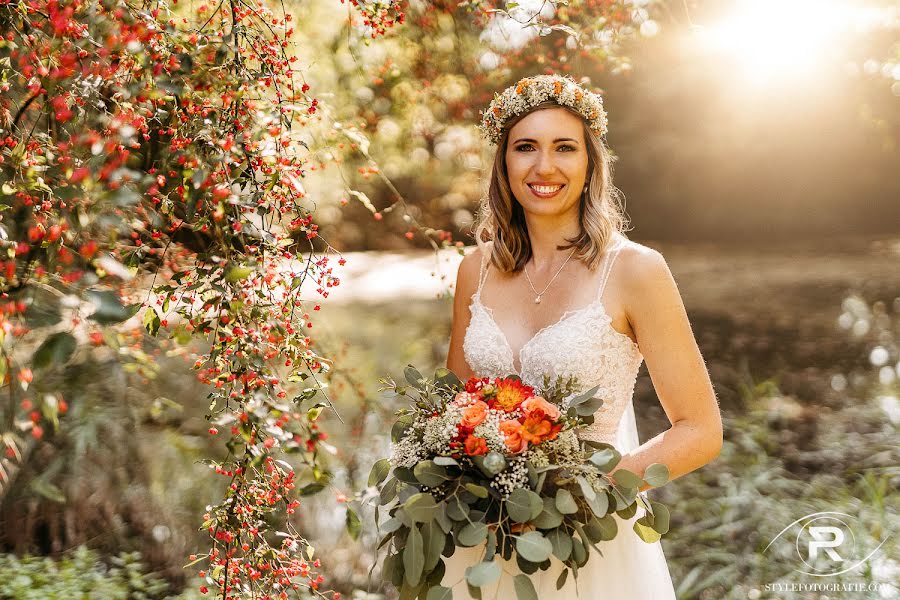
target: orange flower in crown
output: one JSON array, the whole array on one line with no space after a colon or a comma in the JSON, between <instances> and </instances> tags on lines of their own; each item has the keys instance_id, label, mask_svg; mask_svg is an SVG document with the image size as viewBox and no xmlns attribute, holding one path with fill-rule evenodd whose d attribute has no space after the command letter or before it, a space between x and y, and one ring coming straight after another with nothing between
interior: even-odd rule
<instances>
[{"instance_id":1,"label":"orange flower in crown","mask_svg":"<svg viewBox=\"0 0 900 600\"><path fill-rule=\"evenodd\" d=\"M495 380L495 390L492 398L488 400L488 405L492 408L498 408L510 412L520 407L521 403L533 396L534 392L533 388L523 383L519 380L511 378Z\"/></svg>"}]
</instances>

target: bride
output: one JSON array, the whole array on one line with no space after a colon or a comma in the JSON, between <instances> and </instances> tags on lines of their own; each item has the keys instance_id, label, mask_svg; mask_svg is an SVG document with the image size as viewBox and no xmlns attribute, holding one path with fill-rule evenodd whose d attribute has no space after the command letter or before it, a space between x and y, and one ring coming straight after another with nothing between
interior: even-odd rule
<instances>
[{"instance_id":1,"label":"bride","mask_svg":"<svg viewBox=\"0 0 900 600\"><path fill-rule=\"evenodd\" d=\"M566 77L544 75L524 78L495 97L483 116L480 129L497 148L487 195L475 233L477 249L462 259L458 272L447 366L462 379L517 374L525 383L539 388L543 374L576 376L585 390L599 384L604 403L591 426L580 436L614 444L624 455L618 466L640 474L652 463L665 463L673 479L699 468L717 456L722 443L722 425L714 392L671 272L661 254L624 237L624 218L611 180L610 157L602 139L606 131L606 117L600 97ZM641 511L627 522L619 518L619 534L614 540L600 544L602 556L594 552L575 580L569 576L560 590L555 586L563 564L553 557L550 568L531 575L539 599L663 600L676 597L660 543L646 544L630 528ZM640 445L631 400L638 369L644 360L671 427ZM456 599L468 597L464 569L482 559L484 547L459 548L446 560L442 585L452 588ZM514 561L503 561L503 577L481 590L485 598L515 599L513 576L520 573Z\"/></svg>"}]
</instances>

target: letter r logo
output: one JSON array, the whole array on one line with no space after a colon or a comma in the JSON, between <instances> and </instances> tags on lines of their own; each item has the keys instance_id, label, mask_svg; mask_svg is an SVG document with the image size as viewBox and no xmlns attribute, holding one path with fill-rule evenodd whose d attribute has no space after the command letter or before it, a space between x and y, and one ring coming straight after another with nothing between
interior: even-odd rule
<instances>
[{"instance_id":1,"label":"letter r logo","mask_svg":"<svg viewBox=\"0 0 900 600\"><path fill-rule=\"evenodd\" d=\"M844 540L844 534L842 530L837 527L831 526L812 526L807 529L815 541L808 541L808 553L810 561L814 560L818 557L818 553L821 548L831 560L842 563L843 559L834 549L842 544Z\"/></svg>"}]
</instances>

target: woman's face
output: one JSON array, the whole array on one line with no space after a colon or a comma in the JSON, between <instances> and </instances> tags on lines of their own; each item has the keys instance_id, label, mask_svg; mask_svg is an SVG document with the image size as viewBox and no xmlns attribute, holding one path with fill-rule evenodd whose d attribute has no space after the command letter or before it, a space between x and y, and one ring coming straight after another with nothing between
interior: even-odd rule
<instances>
[{"instance_id":1,"label":"woman's face","mask_svg":"<svg viewBox=\"0 0 900 600\"><path fill-rule=\"evenodd\" d=\"M505 158L509 181L513 194L527 213L546 215L559 215L578 208L586 179L589 162L581 119L562 108L549 108L533 112L517 123L510 131Z\"/></svg>"}]
</instances>

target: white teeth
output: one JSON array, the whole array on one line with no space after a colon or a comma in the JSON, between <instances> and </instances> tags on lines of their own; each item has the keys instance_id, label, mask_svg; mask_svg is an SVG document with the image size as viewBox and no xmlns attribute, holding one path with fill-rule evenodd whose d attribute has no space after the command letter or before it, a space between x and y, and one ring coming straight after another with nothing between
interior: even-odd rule
<instances>
[{"instance_id":1,"label":"white teeth","mask_svg":"<svg viewBox=\"0 0 900 600\"><path fill-rule=\"evenodd\" d=\"M539 193L546 194L553 193L564 187L561 185L549 187L547 186L539 186L531 185L532 189L533 189Z\"/></svg>"}]
</instances>

